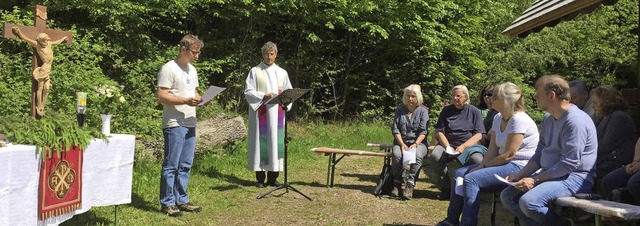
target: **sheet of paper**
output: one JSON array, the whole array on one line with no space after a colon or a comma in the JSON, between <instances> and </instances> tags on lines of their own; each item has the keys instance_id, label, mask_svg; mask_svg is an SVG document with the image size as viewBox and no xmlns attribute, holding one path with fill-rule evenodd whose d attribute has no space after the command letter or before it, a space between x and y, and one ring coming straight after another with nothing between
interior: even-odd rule
<instances>
[{"instance_id":1,"label":"sheet of paper","mask_svg":"<svg viewBox=\"0 0 640 226\"><path fill-rule=\"evenodd\" d=\"M416 163L416 148L412 148L412 149L407 150L403 152L403 165L412 164Z\"/></svg>"},{"instance_id":2,"label":"sheet of paper","mask_svg":"<svg viewBox=\"0 0 640 226\"><path fill-rule=\"evenodd\" d=\"M202 102L197 106L203 105L209 102L217 95L226 89L226 88L214 86L210 86L207 90L201 97L202 97Z\"/></svg>"},{"instance_id":3,"label":"sheet of paper","mask_svg":"<svg viewBox=\"0 0 640 226\"><path fill-rule=\"evenodd\" d=\"M447 146L445 149L445 153L449 154L450 155L458 155L461 153L455 152L455 151L451 146Z\"/></svg>"},{"instance_id":4,"label":"sheet of paper","mask_svg":"<svg viewBox=\"0 0 640 226\"><path fill-rule=\"evenodd\" d=\"M508 181L504 178L496 174L494 174L494 175L498 180L507 184L511 186L513 186L517 183L516 182L512 182Z\"/></svg>"},{"instance_id":5,"label":"sheet of paper","mask_svg":"<svg viewBox=\"0 0 640 226\"><path fill-rule=\"evenodd\" d=\"M464 194L464 188L463 186L464 182L464 178L462 177L457 177L455 180L455 190L454 190L457 195L463 196Z\"/></svg>"}]
</instances>

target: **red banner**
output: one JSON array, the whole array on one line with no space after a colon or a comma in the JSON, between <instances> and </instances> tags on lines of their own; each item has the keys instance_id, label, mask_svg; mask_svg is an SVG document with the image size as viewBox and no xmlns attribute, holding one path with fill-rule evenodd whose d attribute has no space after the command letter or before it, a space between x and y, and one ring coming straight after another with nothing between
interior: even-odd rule
<instances>
[{"instance_id":1,"label":"red banner","mask_svg":"<svg viewBox=\"0 0 640 226\"><path fill-rule=\"evenodd\" d=\"M41 221L51 217L68 213L81 208L82 176L82 152L78 146L72 146L69 151L60 153L60 156L54 153L51 157L44 160L41 166L40 172L39 195L39 217Z\"/></svg>"}]
</instances>

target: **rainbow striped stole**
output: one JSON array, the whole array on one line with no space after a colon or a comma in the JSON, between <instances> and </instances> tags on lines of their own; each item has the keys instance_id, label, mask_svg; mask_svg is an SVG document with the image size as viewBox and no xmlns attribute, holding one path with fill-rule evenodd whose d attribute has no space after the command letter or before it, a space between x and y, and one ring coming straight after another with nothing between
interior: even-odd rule
<instances>
[{"instance_id":1,"label":"rainbow striped stole","mask_svg":"<svg viewBox=\"0 0 640 226\"><path fill-rule=\"evenodd\" d=\"M269 165L269 153L268 155L269 148L268 141L270 132L268 125L268 113L266 105L265 103L259 107L257 112L258 114L259 139L260 155L260 163L263 165ZM282 108L278 107L277 123L278 123L277 131L270 131L273 132L277 132L277 148L278 158L282 158L284 155L284 112ZM268 91L267 86L269 78L265 69L266 65L261 64L256 78L257 84L257 91L267 93ZM278 79L278 93L279 95L282 91L284 83L284 78L277 75Z\"/></svg>"}]
</instances>

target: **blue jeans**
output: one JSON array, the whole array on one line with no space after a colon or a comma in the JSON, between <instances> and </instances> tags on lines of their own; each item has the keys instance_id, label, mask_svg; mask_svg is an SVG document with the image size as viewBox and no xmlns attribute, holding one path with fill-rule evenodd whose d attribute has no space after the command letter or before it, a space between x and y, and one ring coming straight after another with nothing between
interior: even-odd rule
<instances>
[{"instance_id":1,"label":"blue jeans","mask_svg":"<svg viewBox=\"0 0 640 226\"><path fill-rule=\"evenodd\" d=\"M498 166L488 167L470 173L468 172L479 164L474 164L469 166L465 166L455 170L453 178L462 177L464 178L463 187L464 195L462 196L455 194L455 189L452 188L446 221L454 224L467 225L478 225L478 216L480 205L479 192L497 192L508 186L494 177L495 174L505 177L510 174L519 171L523 166L510 162L506 164ZM462 213L462 218L459 222L459 218Z\"/></svg>"},{"instance_id":2,"label":"blue jeans","mask_svg":"<svg viewBox=\"0 0 640 226\"><path fill-rule=\"evenodd\" d=\"M501 200L506 209L519 218L521 222L528 226L531 225L543 225L547 226L558 225L562 225L561 218L549 207L555 200L560 197L572 196L576 193L582 193L591 192L594 179L588 176L586 180L574 173L569 174L569 175L543 182L533 188L525 193L510 186L504 189L501 194Z\"/></svg>"},{"instance_id":3,"label":"blue jeans","mask_svg":"<svg viewBox=\"0 0 640 226\"><path fill-rule=\"evenodd\" d=\"M400 145L394 145L392 149L392 174L394 183L399 184L403 184L403 171L402 158L403 156ZM418 144L416 148L416 164L411 164L409 169L406 173L406 177L407 183L411 183L411 184L415 185L415 177L422 165L424 157L426 156L428 152L427 147L423 144Z\"/></svg>"},{"instance_id":4,"label":"blue jeans","mask_svg":"<svg viewBox=\"0 0 640 226\"><path fill-rule=\"evenodd\" d=\"M163 128L164 142L164 156L162 166L160 184L160 202L163 207L169 206L180 205L189 202L189 197L187 193L187 187L194 156L196 140L196 129L187 127L177 126L179 127Z\"/></svg>"},{"instance_id":5,"label":"blue jeans","mask_svg":"<svg viewBox=\"0 0 640 226\"><path fill-rule=\"evenodd\" d=\"M635 204L639 204L640 200L640 173L636 173L632 175L626 173L625 167L621 167L605 175L602 180L602 186L604 191L608 193L615 189L620 188L626 187L635 200Z\"/></svg>"}]
</instances>

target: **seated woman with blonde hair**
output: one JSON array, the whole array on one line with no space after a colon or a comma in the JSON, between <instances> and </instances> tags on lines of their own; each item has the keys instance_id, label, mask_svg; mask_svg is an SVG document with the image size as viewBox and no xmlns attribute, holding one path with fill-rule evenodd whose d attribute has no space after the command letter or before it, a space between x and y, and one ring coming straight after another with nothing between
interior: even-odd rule
<instances>
[{"instance_id":1,"label":"seated woman with blonde hair","mask_svg":"<svg viewBox=\"0 0 640 226\"><path fill-rule=\"evenodd\" d=\"M418 171L421 168L423 159L427 154L427 147L425 144L425 138L428 133L427 129L429 117L427 108L422 105L423 99L420 86L416 85L411 85L403 89L405 90L402 99L403 103L396 108L395 115L393 120L392 133L394 136L394 145L392 149L392 174L394 182L394 190L404 199L411 199L415 185L415 178ZM409 169L403 174L403 153L415 150L415 163L409 165ZM402 186L403 182L405 185L404 189Z\"/></svg>"},{"instance_id":2,"label":"seated woman with blonde hair","mask_svg":"<svg viewBox=\"0 0 640 226\"><path fill-rule=\"evenodd\" d=\"M504 178L508 175L518 172L528 161L535 152L539 139L537 126L533 119L525 113L524 102L524 96L515 84L508 82L497 85L494 89L492 98L493 108L499 112L494 118L490 133L490 145L481 163L462 167L454 171L454 178L463 177L462 194L451 193L451 199L449 204L447 217L437 225L443 226L452 225L477 225L480 205L479 191L495 192L500 191L508 185L496 178L494 174Z\"/></svg>"}]
</instances>

